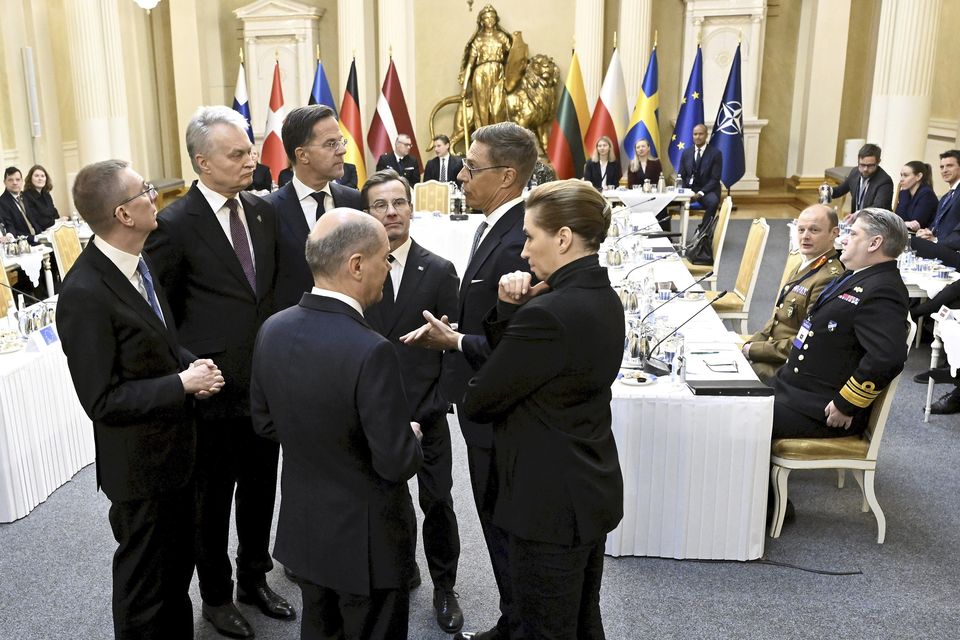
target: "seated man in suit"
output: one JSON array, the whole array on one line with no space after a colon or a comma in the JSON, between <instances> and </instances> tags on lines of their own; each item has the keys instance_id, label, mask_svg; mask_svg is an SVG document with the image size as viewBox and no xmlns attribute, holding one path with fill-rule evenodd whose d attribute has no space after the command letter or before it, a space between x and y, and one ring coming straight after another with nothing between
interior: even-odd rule
<instances>
[{"instance_id":1,"label":"seated man in suit","mask_svg":"<svg viewBox=\"0 0 960 640\"><path fill-rule=\"evenodd\" d=\"M394 146L394 152L381 155L377 162L376 169L378 171L388 168L394 169L397 173L405 178L411 186L418 183L420 179L419 169L417 161L413 156L409 155L412 145L410 136L402 133L397 136Z\"/></svg>"},{"instance_id":2,"label":"seated man in suit","mask_svg":"<svg viewBox=\"0 0 960 640\"><path fill-rule=\"evenodd\" d=\"M27 236L31 244L36 244L35 236L43 232L51 223L44 225L44 221L35 212L28 200L23 197L23 181L21 171L16 167L7 167L4 172L4 190L0 197L0 223L7 235L15 237Z\"/></svg>"},{"instance_id":3,"label":"seated man in suit","mask_svg":"<svg viewBox=\"0 0 960 640\"><path fill-rule=\"evenodd\" d=\"M280 442L284 452L280 512L273 555L297 575L303 602L301 638L360 638L388 640L408 637L409 583L415 568L415 516L406 484L424 460L418 441L419 425L408 421L409 410L396 350L366 323L363 310L379 300L389 271L387 235L381 223L358 211L336 209L326 214L314 227L306 243L306 256L316 283L297 305L275 314L264 325L255 348L250 401L257 432Z\"/></svg>"},{"instance_id":4,"label":"seated man in suit","mask_svg":"<svg viewBox=\"0 0 960 640\"><path fill-rule=\"evenodd\" d=\"M387 169L369 176L361 193L362 207L384 225L390 244L391 271L384 283L383 300L364 312L371 326L394 345L400 360L411 419L421 423L424 463L418 474L419 500L423 514L423 545L434 587L434 604L438 624L446 633L455 633L462 627L463 618L455 588L460 547L459 534L452 496L452 452L447 413L448 403L440 393L442 353L401 344L399 337L421 326L423 322L422 310L429 310L435 317L452 316L456 313L459 281L453 264L423 248L409 236L412 210L410 185L393 170Z\"/></svg>"},{"instance_id":5,"label":"seated man in suit","mask_svg":"<svg viewBox=\"0 0 960 640\"><path fill-rule=\"evenodd\" d=\"M852 170L845 181L841 184L831 189L831 199L840 197L848 193L852 194L851 212L855 212L868 207L876 207L889 210L892 206L893 194L893 183L891 177L880 167L881 155L881 150L878 145L867 143L858 152L858 166Z\"/></svg>"},{"instance_id":6,"label":"seated man in suit","mask_svg":"<svg viewBox=\"0 0 960 640\"><path fill-rule=\"evenodd\" d=\"M780 369L774 382L775 396L773 438L829 438L861 433L868 422L870 405L902 370L907 356L907 319L908 295L895 261L907 244L907 229L902 219L891 211L877 208L867 208L859 212L844 245L842 259L847 270L827 286L811 306L794 340L786 364Z\"/></svg>"},{"instance_id":7,"label":"seated man in suit","mask_svg":"<svg viewBox=\"0 0 960 640\"><path fill-rule=\"evenodd\" d=\"M940 200L932 227L928 229L918 229L911 245L921 257L941 259L945 265L960 268L960 197L957 197L957 188L960 183L960 150L954 149L940 154L940 166L941 176L949 188Z\"/></svg>"},{"instance_id":8,"label":"seated man in suit","mask_svg":"<svg viewBox=\"0 0 960 640\"><path fill-rule=\"evenodd\" d=\"M455 182L458 188L462 187L462 183L457 177L462 167L462 159L449 153L450 145L449 137L444 134L437 134L432 141L436 157L428 161L425 167L423 177L424 181L435 180L442 182Z\"/></svg>"},{"instance_id":9,"label":"seated man in suit","mask_svg":"<svg viewBox=\"0 0 960 640\"><path fill-rule=\"evenodd\" d=\"M245 189L249 191L263 191L270 192L273 186L270 168L259 162L260 158L260 154L255 146L251 151L256 166L254 170L252 183Z\"/></svg>"},{"instance_id":10,"label":"seated man in suit","mask_svg":"<svg viewBox=\"0 0 960 640\"><path fill-rule=\"evenodd\" d=\"M202 399L218 392L225 381L212 360L198 360L178 343L172 313L158 282L154 282L142 250L146 238L156 227L156 191L124 161L110 160L88 165L77 174L73 187L74 204L95 234L64 280L57 307L57 327L78 397L95 430L97 484L110 499L109 521L118 544L113 563L113 619L116 639L192 639L194 623L189 591L194 565L194 471L197 435L192 413L194 397Z\"/></svg>"},{"instance_id":11,"label":"seated man in suit","mask_svg":"<svg viewBox=\"0 0 960 640\"><path fill-rule=\"evenodd\" d=\"M693 130L694 146L683 151L678 172L682 178L684 187L692 190L691 203L699 203L703 208L704 216L699 228L708 230L721 200L722 153L716 148L707 144L707 130L704 124L697 124Z\"/></svg>"},{"instance_id":12,"label":"seated man in suit","mask_svg":"<svg viewBox=\"0 0 960 640\"><path fill-rule=\"evenodd\" d=\"M801 322L807 317L809 308L826 285L842 272L843 268L834 245L839 232L837 215L831 207L819 204L807 208L797 217L797 231L801 261L789 274L779 294L774 310L774 315L762 329L749 338L743 347L743 353L760 379L767 384L771 384L777 372L786 361L790 352L792 340L800 329Z\"/></svg>"},{"instance_id":13,"label":"seated man in suit","mask_svg":"<svg viewBox=\"0 0 960 640\"><path fill-rule=\"evenodd\" d=\"M310 229L325 212L337 207L360 208L360 195L358 190L335 183L343 174L346 139L342 136L335 112L328 106L316 104L294 109L287 115L281 131L285 151L291 164L294 175L290 182L264 198L276 209L278 229L276 303L278 311L297 304L304 293L312 287L313 279L304 257L304 245Z\"/></svg>"},{"instance_id":14,"label":"seated man in suit","mask_svg":"<svg viewBox=\"0 0 960 640\"><path fill-rule=\"evenodd\" d=\"M334 181L338 184L349 187L353 189L357 189L358 183L358 175L356 165L344 161L343 166L343 175Z\"/></svg>"}]
</instances>

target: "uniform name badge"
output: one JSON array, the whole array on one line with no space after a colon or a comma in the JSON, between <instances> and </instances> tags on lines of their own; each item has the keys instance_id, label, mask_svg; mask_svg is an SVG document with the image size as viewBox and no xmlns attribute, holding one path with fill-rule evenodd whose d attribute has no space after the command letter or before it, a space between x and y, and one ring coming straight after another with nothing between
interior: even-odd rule
<instances>
[{"instance_id":1,"label":"uniform name badge","mask_svg":"<svg viewBox=\"0 0 960 640\"><path fill-rule=\"evenodd\" d=\"M808 318L803 321L797 334L792 343L795 348L801 349L812 325L810 319Z\"/></svg>"}]
</instances>

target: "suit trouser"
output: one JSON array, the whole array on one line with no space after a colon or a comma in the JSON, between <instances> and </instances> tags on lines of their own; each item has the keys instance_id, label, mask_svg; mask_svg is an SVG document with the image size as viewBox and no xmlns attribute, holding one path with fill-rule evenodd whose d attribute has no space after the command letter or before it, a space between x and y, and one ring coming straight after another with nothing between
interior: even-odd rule
<instances>
[{"instance_id":1,"label":"suit trouser","mask_svg":"<svg viewBox=\"0 0 960 640\"><path fill-rule=\"evenodd\" d=\"M409 592L408 588L394 589L373 589L369 596L351 594L314 584L301 579L298 583L301 589L303 606L301 625L301 640L405 640L408 636L409 604Z\"/></svg>"},{"instance_id":2,"label":"suit trouser","mask_svg":"<svg viewBox=\"0 0 960 640\"><path fill-rule=\"evenodd\" d=\"M826 425L825 417L818 420L800 412L775 397L773 427L772 438L829 438L856 435L863 432L869 415L869 410L862 410L855 415L850 429L834 428Z\"/></svg>"},{"instance_id":3,"label":"suit trouser","mask_svg":"<svg viewBox=\"0 0 960 640\"><path fill-rule=\"evenodd\" d=\"M519 617L515 608L508 557L508 541L506 532L493 524L493 516L498 488L498 479L495 467L494 450L467 445L468 465L477 511L499 592L501 614L496 626L502 638L518 639L523 637Z\"/></svg>"},{"instance_id":4,"label":"suit trouser","mask_svg":"<svg viewBox=\"0 0 960 640\"><path fill-rule=\"evenodd\" d=\"M249 417L199 421L197 449L197 570L202 601L214 607L233 601L232 569L227 550L228 544L231 508L235 497L236 509L235 516L238 540L237 565L237 581L240 586L250 587L264 583L266 573L274 567L269 552L269 545L276 490L279 444L257 436L253 431Z\"/></svg>"},{"instance_id":5,"label":"suit trouser","mask_svg":"<svg viewBox=\"0 0 960 640\"><path fill-rule=\"evenodd\" d=\"M423 524L423 545L430 573L435 588L452 589L456 584L458 561L460 553L460 541L457 521L453 506L452 491L452 453L450 433L446 413L421 420L423 437L421 444L424 460L417 476L419 490L419 503L424 515Z\"/></svg>"},{"instance_id":6,"label":"suit trouser","mask_svg":"<svg viewBox=\"0 0 960 640\"><path fill-rule=\"evenodd\" d=\"M113 613L115 636L118 640L178 640L193 637L193 614L189 591L194 565L194 488L192 482L184 487L150 499L112 502L109 512L109 521L118 546L113 559Z\"/></svg>"},{"instance_id":7,"label":"suit trouser","mask_svg":"<svg viewBox=\"0 0 960 640\"><path fill-rule=\"evenodd\" d=\"M605 538L586 544L572 546L526 540L508 533L509 562L514 595L526 640L601 640L605 637L601 618L600 596Z\"/></svg>"},{"instance_id":8,"label":"suit trouser","mask_svg":"<svg viewBox=\"0 0 960 640\"><path fill-rule=\"evenodd\" d=\"M699 228L706 228L710 223L715 215L718 208L720 200L718 196L715 192L710 192L704 194L699 200L704 212L703 218Z\"/></svg>"}]
</instances>

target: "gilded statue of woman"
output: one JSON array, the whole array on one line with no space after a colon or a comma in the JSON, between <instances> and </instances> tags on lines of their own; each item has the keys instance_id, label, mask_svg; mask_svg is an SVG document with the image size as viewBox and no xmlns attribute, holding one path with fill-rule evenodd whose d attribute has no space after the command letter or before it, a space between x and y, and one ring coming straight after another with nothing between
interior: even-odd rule
<instances>
[{"instance_id":1,"label":"gilded statue of woman","mask_svg":"<svg viewBox=\"0 0 960 640\"><path fill-rule=\"evenodd\" d=\"M477 16L478 28L465 47L459 77L463 95L471 90L474 109L474 128L506 120L507 116L506 106L505 69L512 44L512 37L499 26L499 17L496 11L491 5L486 5Z\"/></svg>"}]
</instances>

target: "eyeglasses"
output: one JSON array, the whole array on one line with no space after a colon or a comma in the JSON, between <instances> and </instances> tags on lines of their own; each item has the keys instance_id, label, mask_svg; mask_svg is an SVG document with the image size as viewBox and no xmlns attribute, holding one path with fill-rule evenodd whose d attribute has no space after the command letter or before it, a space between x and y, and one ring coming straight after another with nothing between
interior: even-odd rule
<instances>
[{"instance_id":1,"label":"eyeglasses","mask_svg":"<svg viewBox=\"0 0 960 640\"><path fill-rule=\"evenodd\" d=\"M304 148L309 147L320 147L329 151L336 151L341 147L345 149L347 146L348 142L347 138L341 136L340 138L329 140L321 144L313 144L303 145Z\"/></svg>"},{"instance_id":2,"label":"eyeglasses","mask_svg":"<svg viewBox=\"0 0 960 640\"><path fill-rule=\"evenodd\" d=\"M506 169L511 167L504 165L500 165L484 167L475 167L471 161L464 159L462 165L467 170L470 175L471 179L474 177L474 173L488 170L493 169Z\"/></svg>"},{"instance_id":3,"label":"eyeglasses","mask_svg":"<svg viewBox=\"0 0 960 640\"><path fill-rule=\"evenodd\" d=\"M114 209L118 208L147 194L152 202L156 200L158 194L154 185L150 183L144 183L144 190L133 196L121 202L114 207Z\"/></svg>"},{"instance_id":4,"label":"eyeglasses","mask_svg":"<svg viewBox=\"0 0 960 640\"><path fill-rule=\"evenodd\" d=\"M871 169L877 167L878 165L877 163L867 164L869 163L864 163L860 162L862 163L858 163L858 167L862 169Z\"/></svg>"},{"instance_id":5,"label":"eyeglasses","mask_svg":"<svg viewBox=\"0 0 960 640\"><path fill-rule=\"evenodd\" d=\"M370 204L368 208L371 211L379 215L385 214L391 204L395 211L402 212L408 210L411 206L410 200L398 198L391 201L378 200Z\"/></svg>"}]
</instances>

